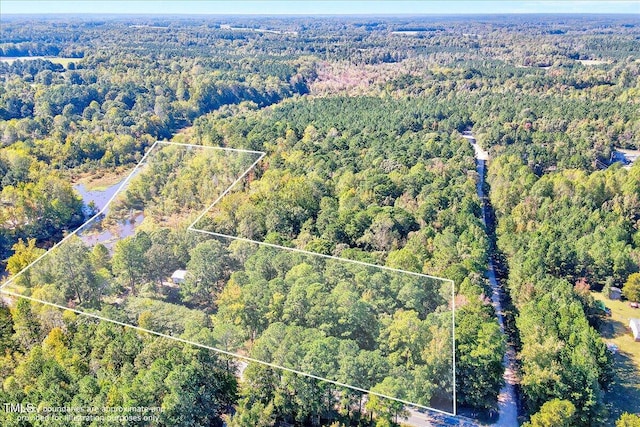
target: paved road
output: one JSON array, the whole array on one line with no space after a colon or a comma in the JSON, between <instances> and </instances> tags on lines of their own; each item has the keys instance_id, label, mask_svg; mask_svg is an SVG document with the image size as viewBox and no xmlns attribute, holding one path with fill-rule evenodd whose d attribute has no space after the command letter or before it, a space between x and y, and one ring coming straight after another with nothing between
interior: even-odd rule
<instances>
[{"instance_id":1,"label":"paved road","mask_svg":"<svg viewBox=\"0 0 640 427\"><path fill-rule=\"evenodd\" d=\"M414 410L407 408L410 413L409 417L404 419L400 420L403 425L419 427L477 427L480 425L473 421L473 420L458 416L449 416L440 414L426 410Z\"/></svg>"},{"instance_id":2,"label":"paved road","mask_svg":"<svg viewBox=\"0 0 640 427\"><path fill-rule=\"evenodd\" d=\"M402 420L403 424L414 427L423 427L456 426L462 425L465 426L473 426L477 425L471 420L460 417L446 417L434 412L418 410L407 407L409 414L408 418ZM476 143L474 138L470 132L466 132L462 135L471 142L474 149L476 158L478 163L478 169L482 164L482 171L478 170L479 174L481 171L481 178L477 185L478 193L482 200L483 194L482 183L484 179L484 165L486 160L488 160L488 153L480 148ZM507 426L518 425L517 424L498 424L502 426ZM484 210L485 208L483 204L483 222L485 219ZM509 394L506 394L504 400L507 401ZM507 419L509 416L501 416L502 419ZM494 281L492 284L493 287L496 279L494 274ZM490 265L491 272L493 266Z\"/></svg>"},{"instance_id":3,"label":"paved road","mask_svg":"<svg viewBox=\"0 0 640 427\"><path fill-rule=\"evenodd\" d=\"M511 427L518 426L517 418L518 414L517 401L515 391L516 376L515 373L515 352L511 346L508 346L503 362L505 369L504 377L505 384L502 388L498 397L499 409L499 420L492 426L503 427ZM487 211L483 186L485 178L486 166L486 162L489 158L488 153L479 147L471 133L465 133L463 136L470 141L474 148L476 155L476 161L479 178L477 185L477 191L478 195L483 202L482 207L482 218L483 222L487 227ZM505 334L503 312L501 302L502 287L498 282L495 275L493 261L490 257L487 273L492 290L491 300L496 312L501 331Z\"/></svg>"},{"instance_id":4,"label":"paved road","mask_svg":"<svg viewBox=\"0 0 640 427\"><path fill-rule=\"evenodd\" d=\"M422 426L429 427L434 426L430 416L416 410L410 410L409 409L410 413L408 418L402 420L403 423L412 426Z\"/></svg>"},{"instance_id":5,"label":"paved road","mask_svg":"<svg viewBox=\"0 0 640 427\"><path fill-rule=\"evenodd\" d=\"M489 152L485 151L477 144L475 139L473 135L469 131L465 131L462 135L465 139L469 140L472 145L474 149L475 155L476 160L485 162L489 160ZM482 175L478 183L482 183L484 180L484 175Z\"/></svg>"},{"instance_id":6,"label":"paved road","mask_svg":"<svg viewBox=\"0 0 640 427\"><path fill-rule=\"evenodd\" d=\"M510 346L508 346L503 361L505 368L504 378L505 382L498 397L499 409L499 419L493 426L506 427L518 426L517 415L518 417L517 403L515 391L516 376L515 375L515 350ZM501 308L500 299L500 294L501 290L497 283L492 262L490 264L488 274L491 285L493 290L492 295L492 303L496 309L497 315L501 330L504 334L504 319Z\"/></svg>"},{"instance_id":7,"label":"paved road","mask_svg":"<svg viewBox=\"0 0 640 427\"><path fill-rule=\"evenodd\" d=\"M498 398L499 404L499 419L491 426L500 427L513 427L518 426L517 415L517 402L515 392L515 352L509 347L503 361L505 368L505 384L501 390ZM463 426L467 427L480 425L471 420L463 417L443 416L434 412L418 410L407 408L410 414L408 418L401 420L404 424L415 427ZM470 132L464 132L463 137L469 140L474 149L478 172L480 176L477 185L478 196L484 201L484 191L483 187L485 176L485 168L486 162L489 158L489 154L478 145ZM504 321L500 299L501 290L495 276L493 261L490 259L487 273L492 289L492 302L495 307L501 330L504 335ZM486 207L483 202L482 209L482 218L486 227Z\"/></svg>"}]
</instances>

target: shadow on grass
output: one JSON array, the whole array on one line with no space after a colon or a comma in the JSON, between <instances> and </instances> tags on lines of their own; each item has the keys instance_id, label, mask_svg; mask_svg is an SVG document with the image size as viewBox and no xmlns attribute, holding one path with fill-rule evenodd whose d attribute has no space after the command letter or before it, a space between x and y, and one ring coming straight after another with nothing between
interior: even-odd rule
<instances>
[{"instance_id":1,"label":"shadow on grass","mask_svg":"<svg viewBox=\"0 0 640 427\"><path fill-rule=\"evenodd\" d=\"M614 383L610 391L606 393L605 399L607 403L611 405L610 425L615 425L615 421L620 417L623 412L635 413L640 411L640 378L633 360L629 354L621 351L616 354L614 358L614 368L615 372Z\"/></svg>"},{"instance_id":2,"label":"shadow on grass","mask_svg":"<svg viewBox=\"0 0 640 427\"><path fill-rule=\"evenodd\" d=\"M626 326L620 321L609 318L602 322L599 329L601 334L603 338L607 339L611 339L622 336L628 333Z\"/></svg>"}]
</instances>

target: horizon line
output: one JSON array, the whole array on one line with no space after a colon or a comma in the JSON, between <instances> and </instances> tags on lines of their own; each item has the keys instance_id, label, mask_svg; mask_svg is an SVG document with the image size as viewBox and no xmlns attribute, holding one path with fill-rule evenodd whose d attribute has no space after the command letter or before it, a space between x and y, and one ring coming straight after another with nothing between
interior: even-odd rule
<instances>
[{"instance_id":1,"label":"horizon line","mask_svg":"<svg viewBox=\"0 0 640 427\"><path fill-rule=\"evenodd\" d=\"M575 16L588 15L615 16L640 15L640 11L636 12L629 11L625 12L605 12L593 11L571 12L557 12L549 11L545 12L533 11L520 11L498 12L495 11L491 12L421 12L411 13L407 12L399 13L354 13L350 12L334 13L304 13L300 12L284 13L236 13L232 12L218 13L214 12L186 13L181 12L165 13L125 12L110 12L106 13L96 12L13 12L0 14L0 18L10 16L94 16L98 17L113 16L135 16L139 17L148 16L161 16L165 17L186 16L196 17L205 16L224 16L247 17L277 17L286 16L309 17L330 17L349 16L372 17L408 17L431 16L477 16L528 15L541 15L545 16L554 15L570 15Z\"/></svg>"}]
</instances>

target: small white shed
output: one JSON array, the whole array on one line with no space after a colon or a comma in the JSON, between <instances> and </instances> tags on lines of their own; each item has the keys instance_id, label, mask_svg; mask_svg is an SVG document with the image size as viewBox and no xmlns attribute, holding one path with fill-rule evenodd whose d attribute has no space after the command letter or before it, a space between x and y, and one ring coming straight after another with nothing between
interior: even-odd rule
<instances>
[{"instance_id":1,"label":"small white shed","mask_svg":"<svg viewBox=\"0 0 640 427\"><path fill-rule=\"evenodd\" d=\"M629 326L631 330L633 337L636 342L640 342L640 319L636 318L632 318L631 320L630 318Z\"/></svg>"},{"instance_id":2,"label":"small white shed","mask_svg":"<svg viewBox=\"0 0 640 427\"><path fill-rule=\"evenodd\" d=\"M174 284L181 284L185 281L187 272L186 270L179 270L181 269L177 270L172 274L171 279Z\"/></svg>"}]
</instances>

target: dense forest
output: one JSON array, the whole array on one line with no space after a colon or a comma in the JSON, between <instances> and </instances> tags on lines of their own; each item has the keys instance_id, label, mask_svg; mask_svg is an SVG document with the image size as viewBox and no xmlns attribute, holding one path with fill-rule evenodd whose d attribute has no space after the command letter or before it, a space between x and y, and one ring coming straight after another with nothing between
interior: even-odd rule
<instances>
[{"instance_id":1,"label":"dense forest","mask_svg":"<svg viewBox=\"0 0 640 427\"><path fill-rule=\"evenodd\" d=\"M0 401L41 407L159 408L152 419L83 420L74 425L379 425L397 425L410 409L384 395L451 412L455 403L462 414L494 421L504 374L503 357L508 345L517 352L521 420L529 425L612 426L623 411L638 413L640 408L619 405L611 391L617 381L616 358L598 332L606 321L592 293L617 287L632 301L640 264L640 166L615 164L617 149L640 149L640 27L631 16L554 16L379 18L175 18L163 17L3 18L0 34L0 256L7 273L14 276L95 213L76 191L76 183L112 175L125 175L147 154L145 164L104 213L17 277L6 290L71 309L61 310L23 299L4 297L0 309ZM258 156L157 144L156 140L265 152L265 157L193 227L188 227ZM485 273L490 260L496 263L508 306L506 335L500 330ZM489 200L480 200L474 150L461 133L471 131L490 156L486 187ZM261 364L222 356L206 348L213 347L336 381L324 382ZM97 244L94 239L135 219L143 218L131 234ZM19 414L0 410L2 425L70 425L19 420ZM485 201L496 215L486 228L481 218ZM141 331L157 332L199 344L194 347ZM169 279L176 269L190 273L178 286ZM633 414L622 415L617 425L637 424ZM114 324L73 313L85 312L121 323ZM205 232L250 239L267 245L214 236ZM352 385L375 392L369 396L336 383ZM455 293L445 283L423 275L452 279ZM639 354L631 373L640 373ZM455 304L455 344L451 321Z\"/></svg>"}]
</instances>

